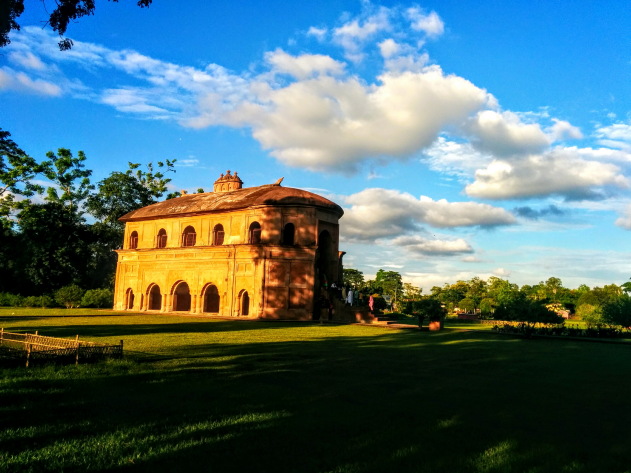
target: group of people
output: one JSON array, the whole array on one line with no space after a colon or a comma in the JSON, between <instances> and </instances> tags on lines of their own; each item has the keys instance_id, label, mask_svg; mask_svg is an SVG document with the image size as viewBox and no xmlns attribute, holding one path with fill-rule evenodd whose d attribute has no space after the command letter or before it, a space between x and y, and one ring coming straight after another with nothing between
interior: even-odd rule
<instances>
[{"instance_id":1,"label":"group of people","mask_svg":"<svg viewBox=\"0 0 631 473\"><path fill-rule=\"evenodd\" d=\"M361 306L368 305L371 312L374 312L374 300L373 295L365 295L349 286L338 286L334 281L329 288L327 284L323 285L320 298L320 308L328 310L328 320L332 320L334 311L333 298L343 302L348 306Z\"/></svg>"}]
</instances>

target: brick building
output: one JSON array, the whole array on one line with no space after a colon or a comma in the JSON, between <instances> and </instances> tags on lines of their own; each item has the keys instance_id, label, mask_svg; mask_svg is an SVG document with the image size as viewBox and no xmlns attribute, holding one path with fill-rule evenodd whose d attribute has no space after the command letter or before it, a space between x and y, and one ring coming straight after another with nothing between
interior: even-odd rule
<instances>
[{"instance_id":1,"label":"brick building","mask_svg":"<svg viewBox=\"0 0 631 473\"><path fill-rule=\"evenodd\" d=\"M121 310L191 313L195 314L300 320L312 319L322 287L333 282L341 283L341 253L338 249L339 235L339 220L343 214L341 207L329 200L308 191L281 186L282 178L275 184L244 188L241 179L229 171L214 182L214 192L184 195L130 212L119 219L126 224L123 249L118 250L114 309Z\"/></svg>"}]
</instances>

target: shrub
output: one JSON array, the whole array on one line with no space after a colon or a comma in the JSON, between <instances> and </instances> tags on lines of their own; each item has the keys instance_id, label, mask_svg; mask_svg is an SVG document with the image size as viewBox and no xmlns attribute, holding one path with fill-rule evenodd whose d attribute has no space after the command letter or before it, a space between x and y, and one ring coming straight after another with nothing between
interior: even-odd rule
<instances>
[{"instance_id":1,"label":"shrub","mask_svg":"<svg viewBox=\"0 0 631 473\"><path fill-rule=\"evenodd\" d=\"M598 325L603 323L602 316L602 312L601 307L597 305L587 304L583 304L578 306L576 313L588 326Z\"/></svg>"},{"instance_id":2,"label":"shrub","mask_svg":"<svg viewBox=\"0 0 631 473\"><path fill-rule=\"evenodd\" d=\"M443 320L446 315L446 311L439 300L432 297L425 296L420 300L411 302L413 311L419 318L419 325L422 325L422 319L427 318L431 321Z\"/></svg>"},{"instance_id":3,"label":"shrub","mask_svg":"<svg viewBox=\"0 0 631 473\"><path fill-rule=\"evenodd\" d=\"M4 293L0 293L0 306L13 307L20 307L23 303L23 296L18 294Z\"/></svg>"},{"instance_id":4,"label":"shrub","mask_svg":"<svg viewBox=\"0 0 631 473\"><path fill-rule=\"evenodd\" d=\"M494 313L495 320L518 321L532 323L544 323L557 324L563 322L563 318L548 308L540 301L534 301L522 295L509 302L498 307Z\"/></svg>"},{"instance_id":5,"label":"shrub","mask_svg":"<svg viewBox=\"0 0 631 473\"><path fill-rule=\"evenodd\" d=\"M605 303L602 307L602 318L605 323L610 324L619 325L625 327L631 327L631 296L624 294L623 295L614 300Z\"/></svg>"},{"instance_id":6,"label":"shrub","mask_svg":"<svg viewBox=\"0 0 631 473\"><path fill-rule=\"evenodd\" d=\"M79 307L84 293L83 289L76 285L69 285L59 289L55 293L55 301L61 305L67 308L74 308Z\"/></svg>"},{"instance_id":7,"label":"shrub","mask_svg":"<svg viewBox=\"0 0 631 473\"><path fill-rule=\"evenodd\" d=\"M95 289L86 291L81 300L81 307L110 308L113 306L113 294L112 290L108 289Z\"/></svg>"}]
</instances>

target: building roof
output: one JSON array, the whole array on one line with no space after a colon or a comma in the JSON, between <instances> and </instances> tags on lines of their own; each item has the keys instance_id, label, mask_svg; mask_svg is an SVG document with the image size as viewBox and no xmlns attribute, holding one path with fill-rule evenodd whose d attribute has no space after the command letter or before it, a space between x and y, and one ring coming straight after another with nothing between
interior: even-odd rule
<instances>
[{"instance_id":1,"label":"building roof","mask_svg":"<svg viewBox=\"0 0 631 473\"><path fill-rule=\"evenodd\" d=\"M215 213L232 211L261 206L302 206L315 207L337 214L339 219L343 214L343 209L333 202L321 196L304 190L288 187L284 187L277 184L270 184L256 187L244 188L228 192L214 192L191 194L185 194L179 197L156 203L130 212L122 216L119 220L123 222L194 215L202 213Z\"/></svg>"}]
</instances>

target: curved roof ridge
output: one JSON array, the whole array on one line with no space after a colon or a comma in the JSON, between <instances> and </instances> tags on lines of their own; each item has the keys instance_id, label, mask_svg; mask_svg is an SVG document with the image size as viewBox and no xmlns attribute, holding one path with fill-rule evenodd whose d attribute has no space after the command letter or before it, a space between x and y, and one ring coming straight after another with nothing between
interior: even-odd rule
<instances>
[{"instance_id":1,"label":"curved roof ridge","mask_svg":"<svg viewBox=\"0 0 631 473\"><path fill-rule=\"evenodd\" d=\"M313 206L336 213L340 217L344 214L343 209L337 204L319 195L305 190L281 186L277 184L266 184L261 186L245 188L224 192L211 192L192 194L187 194L171 199L149 205L125 214L119 220L124 222L139 220L176 217L181 215L205 213L226 212L259 206Z\"/></svg>"}]
</instances>

